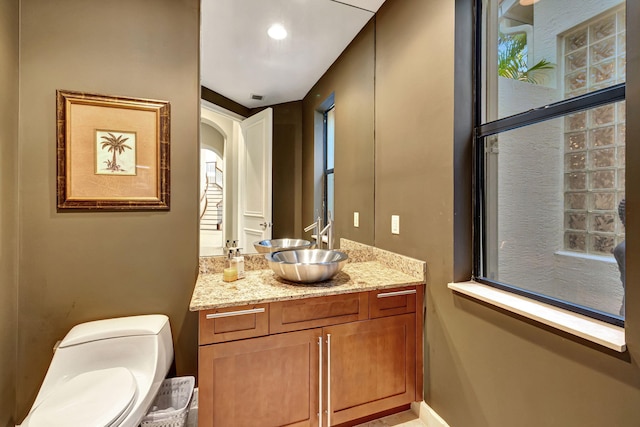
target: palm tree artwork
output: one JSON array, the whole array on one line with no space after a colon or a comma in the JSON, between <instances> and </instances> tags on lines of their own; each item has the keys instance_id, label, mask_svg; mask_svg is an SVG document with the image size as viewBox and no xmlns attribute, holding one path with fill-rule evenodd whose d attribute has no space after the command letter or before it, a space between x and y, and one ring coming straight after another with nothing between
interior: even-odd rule
<instances>
[{"instance_id":1,"label":"palm tree artwork","mask_svg":"<svg viewBox=\"0 0 640 427\"><path fill-rule=\"evenodd\" d=\"M102 161L106 166L102 169L110 173L123 174L135 174L135 171L129 171L127 167L123 165L123 156L127 150L131 150L135 158L135 151L133 146L135 143L135 133L129 133L105 131L98 131L98 145L100 145L101 150L105 150L109 153L111 153L110 159L108 158ZM124 162L129 164L132 162Z\"/></svg>"}]
</instances>

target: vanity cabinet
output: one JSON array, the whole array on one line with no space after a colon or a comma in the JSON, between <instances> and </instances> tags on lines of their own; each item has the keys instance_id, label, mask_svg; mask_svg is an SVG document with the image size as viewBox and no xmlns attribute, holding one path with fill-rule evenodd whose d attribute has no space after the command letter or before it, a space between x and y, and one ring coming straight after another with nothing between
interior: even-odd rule
<instances>
[{"instance_id":1,"label":"vanity cabinet","mask_svg":"<svg viewBox=\"0 0 640 427\"><path fill-rule=\"evenodd\" d=\"M199 427L286 426L335 426L422 400L422 285L396 289L343 294L200 312L199 385Z\"/></svg>"}]
</instances>

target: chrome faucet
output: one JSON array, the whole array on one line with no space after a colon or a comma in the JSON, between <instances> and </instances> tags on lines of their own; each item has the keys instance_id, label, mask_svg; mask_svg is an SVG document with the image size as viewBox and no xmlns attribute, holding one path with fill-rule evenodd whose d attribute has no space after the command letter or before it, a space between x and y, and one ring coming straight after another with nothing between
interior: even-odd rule
<instances>
[{"instance_id":1,"label":"chrome faucet","mask_svg":"<svg viewBox=\"0 0 640 427\"><path fill-rule=\"evenodd\" d=\"M329 210L328 215L328 223L319 233L318 240L321 244L323 241L322 236L327 235L327 249L332 250L334 245L333 226L333 221L331 217L331 213Z\"/></svg>"},{"instance_id":2,"label":"chrome faucet","mask_svg":"<svg viewBox=\"0 0 640 427\"><path fill-rule=\"evenodd\" d=\"M316 242L316 246L317 248L321 248L322 242L321 236L322 224L323 222L321 217L318 217L316 221L303 229L305 230L303 231L308 232L312 230L316 230L311 234L315 235Z\"/></svg>"}]
</instances>

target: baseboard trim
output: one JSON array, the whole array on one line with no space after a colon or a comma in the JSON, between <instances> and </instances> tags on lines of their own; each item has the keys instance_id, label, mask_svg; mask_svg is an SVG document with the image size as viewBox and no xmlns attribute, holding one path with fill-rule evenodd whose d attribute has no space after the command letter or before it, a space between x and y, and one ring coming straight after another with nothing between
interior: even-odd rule
<instances>
[{"instance_id":1,"label":"baseboard trim","mask_svg":"<svg viewBox=\"0 0 640 427\"><path fill-rule=\"evenodd\" d=\"M413 402L411 405L411 409L420 419L427 427L449 427L449 425L429 406L423 401L419 402Z\"/></svg>"}]
</instances>

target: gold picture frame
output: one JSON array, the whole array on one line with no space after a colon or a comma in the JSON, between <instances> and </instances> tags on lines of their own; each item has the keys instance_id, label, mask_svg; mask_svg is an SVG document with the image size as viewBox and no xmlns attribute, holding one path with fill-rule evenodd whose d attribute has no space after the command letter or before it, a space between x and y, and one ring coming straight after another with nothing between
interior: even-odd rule
<instances>
[{"instance_id":1,"label":"gold picture frame","mask_svg":"<svg viewBox=\"0 0 640 427\"><path fill-rule=\"evenodd\" d=\"M109 96L62 90L57 90L57 210L169 210L170 190L170 102L137 98Z\"/></svg>"}]
</instances>

